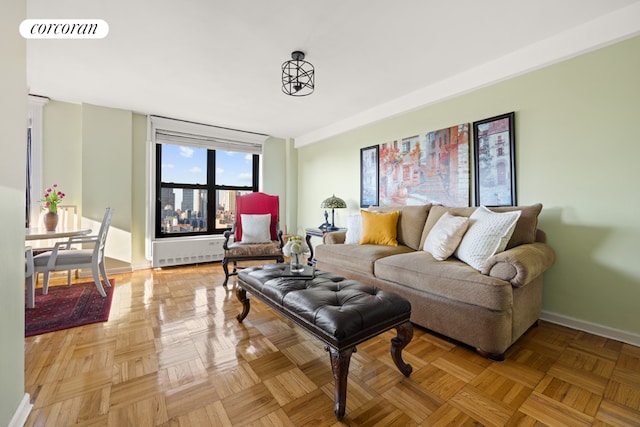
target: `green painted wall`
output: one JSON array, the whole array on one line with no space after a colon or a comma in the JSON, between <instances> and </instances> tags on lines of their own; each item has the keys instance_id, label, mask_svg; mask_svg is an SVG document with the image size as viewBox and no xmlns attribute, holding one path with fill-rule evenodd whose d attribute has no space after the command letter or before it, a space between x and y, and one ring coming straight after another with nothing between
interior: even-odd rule
<instances>
[{"instance_id":1,"label":"green painted wall","mask_svg":"<svg viewBox=\"0 0 640 427\"><path fill-rule=\"evenodd\" d=\"M131 262L134 268L146 265L145 250L146 210L147 205L146 200L146 169L145 171L146 157L147 119L145 115L133 114L132 157L131 209L131 224L132 258Z\"/></svg>"},{"instance_id":2,"label":"green painted wall","mask_svg":"<svg viewBox=\"0 0 640 427\"><path fill-rule=\"evenodd\" d=\"M2 63L0 70L0 114L2 120L2 132L0 138L3 153L0 157L0 198L4 207L0 211L0 222L3 226L0 242L0 258L3 264L0 273L0 426L8 426L25 395L24 380L24 286L24 265L25 185L27 110L26 57L26 43L17 30L19 23L26 18L26 7L24 2L18 1L4 2L0 16L0 56Z\"/></svg>"},{"instance_id":3,"label":"green painted wall","mask_svg":"<svg viewBox=\"0 0 640 427\"><path fill-rule=\"evenodd\" d=\"M557 251L557 263L546 273L543 310L633 333L640 334L640 245L640 198L637 186L640 181L638 130L640 110L640 36L632 39L428 107L355 130L299 149L298 223L308 227L322 223L321 201L335 192L347 202L348 209L336 211L336 224L346 226L347 215L357 212L359 200L359 158L360 148L512 111L516 112L516 171L518 203L523 205L539 202L544 204L539 226L547 232L549 244Z\"/></svg>"},{"instance_id":4,"label":"green painted wall","mask_svg":"<svg viewBox=\"0 0 640 427\"><path fill-rule=\"evenodd\" d=\"M73 166L82 164L82 131L81 112L81 105L51 101L45 105L46 114L43 115L43 144L42 148L43 166L42 184L45 189L56 182L65 195L64 204L78 205L81 215L82 197L82 169Z\"/></svg>"},{"instance_id":5,"label":"green painted wall","mask_svg":"<svg viewBox=\"0 0 640 427\"><path fill-rule=\"evenodd\" d=\"M82 104L82 206L83 218L95 223L93 229L97 232L106 208L111 207L114 211L105 249L105 254L110 260L108 267L120 267L130 265L132 257L131 251L132 197L132 112L86 104Z\"/></svg>"},{"instance_id":6,"label":"green painted wall","mask_svg":"<svg viewBox=\"0 0 640 427\"><path fill-rule=\"evenodd\" d=\"M109 242L107 246L108 268L128 268L134 258L132 250L133 204L142 202L131 196L139 193L140 184L144 195L144 182L133 185L133 158L135 150L144 145L146 137L146 119L142 116L138 117L134 128L133 115L130 111L107 108L88 104L74 104L52 100L44 106L43 123L43 183L45 187L55 183L66 193L65 203L79 206L83 223L97 232L106 206L114 207L114 215L109 233ZM133 146L134 135L141 140L139 145ZM144 247L141 253L135 255L144 259Z\"/></svg>"},{"instance_id":7,"label":"green painted wall","mask_svg":"<svg viewBox=\"0 0 640 427\"><path fill-rule=\"evenodd\" d=\"M286 233L297 230L297 185L291 185L296 183L297 172L296 151L292 140L289 139L269 138L265 143L262 159L262 191L268 194L279 195L280 207L280 228ZM290 179L293 175L294 179Z\"/></svg>"},{"instance_id":8,"label":"green painted wall","mask_svg":"<svg viewBox=\"0 0 640 427\"><path fill-rule=\"evenodd\" d=\"M131 228L131 194L132 172L132 115L130 111L114 109L86 104L82 104L82 173L83 191L82 195L83 213L91 218L101 219L104 213L105 208L109 206L114 208L113 227L129 232Z\"/></svg>"}]
</instances>

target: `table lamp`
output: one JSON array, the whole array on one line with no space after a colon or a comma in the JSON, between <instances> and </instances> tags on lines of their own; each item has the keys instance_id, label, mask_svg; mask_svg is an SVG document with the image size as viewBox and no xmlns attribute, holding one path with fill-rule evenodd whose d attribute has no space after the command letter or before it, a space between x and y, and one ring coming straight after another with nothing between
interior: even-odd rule
<instances>
[{"instance_id":1,"label":"table lamp","mask_svg":"<svg viewBox=\"0 0 640 427\"><path fill-rule=\"evenodd\" d=\"M331 208L331 214L332 220L330 225L328 222L328 214L326 210L324 214L325 218L325 223L318 228L328 231L337 230L339 227L335 227L334 216L334 209L339 208L346 208L347 206L344 200L333 195L325 200L321 203L321 208L327 209Z\"/></svg>"}]
</instances>

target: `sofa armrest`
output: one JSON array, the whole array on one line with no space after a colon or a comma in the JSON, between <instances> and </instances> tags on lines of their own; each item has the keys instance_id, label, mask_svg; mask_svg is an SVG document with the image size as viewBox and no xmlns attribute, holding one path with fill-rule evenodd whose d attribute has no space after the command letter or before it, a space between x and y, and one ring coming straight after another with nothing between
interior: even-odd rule
<instances>
[{"instance_id":1,"label":"sofa armrest","mask_svg":"<svg viewBox=\"0 0 640 427\"><path fill-rule=\"evenodd\" d=\"M331 232L328 232L323 235L323 244L342 244L345 242L346 238L346 231L335 231Z\"/></svg>"},{"instance_id":2,"label":"sofa armrest","mask_svg":"<svg viewBox=\"0 0 640 427\"><path fill-rule=\"evenodd\" d=\"M545 243L537 242L529 244L524 244L497 254L488 259L482 271L483 274L498 278L509 282L515 287L520 287L525 285L546 271L555 261L555 253L553 249Z\"/></svg>"}]
</instances>

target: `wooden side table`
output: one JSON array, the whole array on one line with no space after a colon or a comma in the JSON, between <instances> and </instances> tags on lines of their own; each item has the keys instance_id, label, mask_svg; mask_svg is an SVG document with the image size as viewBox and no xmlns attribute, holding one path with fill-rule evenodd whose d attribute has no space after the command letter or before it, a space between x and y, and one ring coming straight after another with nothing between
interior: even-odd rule
<instances>
[{"instance_id":1,"label":"wooden side table","mask_svg":"<svg viewBox=\"0 0 640 427\"><path fill-rule=\"evenodd\" d=\"M314 252L313 247L311 243L311 239L313 236L322 238L325 234L329 232L340 231L346 231L348 228L338 228L330 230L327 230L319 228L306 228L305 230L306 238L306 242L309 248L310 252L310 256L308 260L308 265L312 266L315 265Z\"/></svg>"}]
</instances>

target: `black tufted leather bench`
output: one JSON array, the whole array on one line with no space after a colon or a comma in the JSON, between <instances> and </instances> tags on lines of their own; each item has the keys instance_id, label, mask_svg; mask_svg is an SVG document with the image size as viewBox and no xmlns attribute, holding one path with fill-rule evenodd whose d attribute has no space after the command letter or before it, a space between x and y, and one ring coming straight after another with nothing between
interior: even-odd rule
<instances>
[{"instance_id":1,"label":"black tufted leather bench","mask_svg":"<svg viewBox=\"0 0 640 427\"><path fill-rule=\"evenodd\" d=\"M391 340L391 355L396 365L404 376L409 376L413 368L402 360L402 349L412 340L413 328L410 322L411 306L408 300L400 296L353 280L349 280L332 273L316 271L314 279L301 279L289 277L282 277L286 264L268 264L263 266L244 269L238 275L237 298L243 303L243 312L236 317L241 323L250 312L250 302L247 296L248 292L291 320L326 344L325 350L329 351L335 384L335 401L334 412L338 420L344 417L346 405L347 379L351 354L356 350L355 346L392 328L396 329L398 335Z\"/></svg>"}]
</instances>

